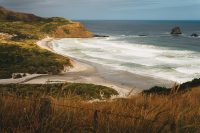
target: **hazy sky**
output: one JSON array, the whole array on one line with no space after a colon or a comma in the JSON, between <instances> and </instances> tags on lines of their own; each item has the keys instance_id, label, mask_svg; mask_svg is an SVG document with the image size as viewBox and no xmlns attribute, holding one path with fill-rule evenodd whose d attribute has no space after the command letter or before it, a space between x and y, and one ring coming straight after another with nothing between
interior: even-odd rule
<instances>
[{"instance_id":1,"label":"hazy sky","mask_svg":"<svg viewBox=\"0 0 200 133\"><path fill-rule=\"evenodd\" d=\"M181 20L200 20L200 0L0 0L0 5L19 11L31 12L41 16L61 16L66 18L75 19L99 19L110 20L119 19L119 20L123 19L130 20L134 19L141 20Z\"/></svg>"}]
</instances>

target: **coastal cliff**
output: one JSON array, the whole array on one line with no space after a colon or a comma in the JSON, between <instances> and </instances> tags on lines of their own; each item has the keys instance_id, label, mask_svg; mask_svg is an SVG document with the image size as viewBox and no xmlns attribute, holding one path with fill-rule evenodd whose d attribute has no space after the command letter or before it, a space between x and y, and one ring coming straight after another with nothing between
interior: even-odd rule
<instances>
[{"instance_id":1,"label":"coastal cliff","mask_svg":"<svg viewBox=\"0 0 200 133\"><path fill-rule=\"evenodd\" d=\"M93 34L91 32L87 31L87 30L84 26L84 25L78 22L73 22L67 25L64 25L57 28L53 34L54 37L59 38L86 38L93 37Z\"/></svg>"}]
</instances>

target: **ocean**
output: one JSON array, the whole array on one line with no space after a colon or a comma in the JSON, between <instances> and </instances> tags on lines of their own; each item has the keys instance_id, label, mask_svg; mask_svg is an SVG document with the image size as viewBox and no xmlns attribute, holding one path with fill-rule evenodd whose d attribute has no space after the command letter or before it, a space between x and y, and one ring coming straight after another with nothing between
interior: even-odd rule
<instances>
[{"instance_id":1,"label":"ocean","mask_svg":"<svg viewBox=\"0 0 200 133\"><path fill-rule=\"evenodd\" d=\"M53 43L54 50L63 54L68 55L74 58L96 63L100 64L115 70L121 70L145 76L163 79L173 81L180 83L191 80L194 78L200 78L200 37L195 38L190 36L192 33L196 33L200 35L200 21L125 21L121 21L81 21L87 28L89 30L99 35L105 35L110 36L105 38L75 39L65 39L55 40ZM179 26L181 29L183 34L179 36L174 36L170 35L171 29L176 26Z\"/></svg>"}]
</instances>

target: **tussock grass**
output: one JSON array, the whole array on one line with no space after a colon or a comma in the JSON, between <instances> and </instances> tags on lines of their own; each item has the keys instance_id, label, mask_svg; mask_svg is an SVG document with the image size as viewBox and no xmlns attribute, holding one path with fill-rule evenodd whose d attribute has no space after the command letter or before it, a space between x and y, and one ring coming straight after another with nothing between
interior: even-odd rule
<instances>
[{"instance_id":1,"label":"tussock grass","mask_svg":"<svg viewBox=\"0 0 200 133\"><path fill-rule=\"evenodd\" d=\"M146 132L150 133L161 132L198 132L200 129L199 125L200 121L200 114L199 110L200 104L200 88L196 87L190 91L183 93L176 93L168 95L138 95L128 99L116 99L112 101L100 102L89 102L85 101L80 98L72 98L75 96L71 96L64 98L48 98L51 102L51 110L46 111L42 110L43 114L41 116L41 110L42 98L22 98L14 95L10 96L1 96L0 105L0 120L1 126L0 131L3 132L10 132L8 131L33 133L38 132L45 132L52 133L56 132L60 133L69 132L75 132L79 133L84 132L94 132L95 126L98 133L109 132L118 133L131 132L142 133ZM94 114L97 109L97 116L95 119L98 123L94 122Z\"/></svg>"}]
</instances>

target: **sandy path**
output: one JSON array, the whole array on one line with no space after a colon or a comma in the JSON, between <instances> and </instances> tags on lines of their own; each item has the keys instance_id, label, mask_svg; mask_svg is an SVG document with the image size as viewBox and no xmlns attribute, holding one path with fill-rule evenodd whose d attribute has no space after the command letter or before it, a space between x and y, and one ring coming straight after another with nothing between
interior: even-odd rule
<instances>
[{"instance_id":1,"label":"sandy path","mask_svg":"<svg viewBox=\"0 0 200 133\"><path fill-rule=\"evenodd\" d=\"M39 77L44 76L46 76L46 74L33 74L26 76L22 78L14 79L13 78L7 79L0 79L0 84L15 84L24 83L30 80L32 80Z\"/></svg>"}]
</instances>

